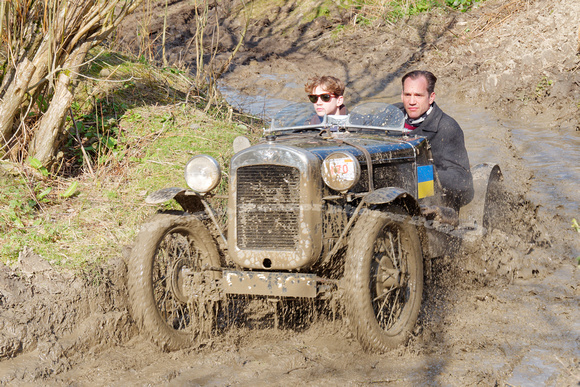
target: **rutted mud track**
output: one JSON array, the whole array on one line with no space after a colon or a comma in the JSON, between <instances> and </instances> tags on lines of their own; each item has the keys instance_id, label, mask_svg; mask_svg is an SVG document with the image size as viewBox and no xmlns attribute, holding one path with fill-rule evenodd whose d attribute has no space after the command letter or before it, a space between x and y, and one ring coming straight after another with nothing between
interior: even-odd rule
<instances>
[{"instance_id":1,"label":"rutted mud track","mask_svg":"<svg viewBox=\"0 0 580 387\"><path fill-rule=\"evenodd\" d=\"M123 257L83 278L52 269L31 251L24 251L16 269L0 269L0 383L61 385L230 384L282 383L412 385L421 384L480 385L576 385L580 379L580 274L571 258L580 254L577 236L568 231L570 218L579 214L558 214L553 203L531 203L525 199L532 173L517 156L510 138L497 129L489 134L490 141L498 141L496 157L515 193L509 216L509 226L469 245L453 257L442 257L428 264L424 300L417 330L408 346L382 355L364 354L340 315L334 320L305 312L308 322L292 328L273 329L273 315L267 304L250 307L256 317L251 323L229 327L198 349L164 353L139 334L128 311ZM295 23L290 5L261 16L249 30L248 41L224 81L248 94L262 94L297 101L303 99L302 85L309 74L329 70L347 81L350 102L376 97L393 98L398 94L398 77L410 68L431 68L440 78L437 94L449 100L470 101L524 121L540 113L553 118L555 130L574 131L580 123L580 114L576 104L580 98L580 57L575 53L577 27L569 22L580 20L580 5L575 2L522 1L515 9L503 9L494 1L470 16L436 17L423 16L412 23L358 30L336 37L330 33L338 20L348 20L349 15L335 14L281 33L285 23ZM187 1L171 4L173 46L169 58L191 60L193 52L183 52L193 28ZM224 50L233 46L240 22L227 19L222 43ZM543 77L553 81L551 88L540 88ZM472 35L461 34L470 26Z\"/></svg>"},{"instance_id":2,"label":"rutted mud track","mask_svg":"<svg viewBox=\"0 0 580 387\"><path fill-rule=\"evenodd\" d=\"M54 270L47 261L25 248L20 255L18 265L14 271L3 265L0 272L0 358L0 383L39 380L68 370L91 351L99 351L112 344L125 342L137 332L127 310L124 265L121 259L107 267L94 269L91 278L75 276L65 272Z\"/></svg>"}]
</instances>

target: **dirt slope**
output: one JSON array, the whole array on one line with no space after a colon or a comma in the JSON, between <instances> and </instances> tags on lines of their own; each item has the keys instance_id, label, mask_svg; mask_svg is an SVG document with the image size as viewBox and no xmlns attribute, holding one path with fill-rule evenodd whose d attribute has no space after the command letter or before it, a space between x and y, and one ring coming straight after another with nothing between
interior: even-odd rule
<instances>
[{"instance_id":1,"label":"dirt slope","mask_svg":"<svg viewBox=\"0 0 580 387\"><path fill-rule=\"evenodd\" d=\"M313 73L333 73L346 81L348 100L352 103L373 98L398 95L400 77L409 70L420 68L429 69L439 77L437 92L447 98L471 102L475 105L492 109L509 117L528 119L538 114L547 115L564 127L574 130L580 128L580 11L580 3L563 0L513 0L509 1L487 0L469 13L445 13L439 10L400 21L396 24L376 23L372 26L353 25L355 15L339 8L329 10L326 15L310 21L313 10L321 5L322 1L261 2L253 8L244 44L224 79L224 84L250 94L265 94L269 96L298 101L303 100L302 84ZM186 1L173 1L168 8L167 55L170 64L192 68L195 64L195 50L191 42L195 33L194 8ZM238 40L245 23L236 0L219 2L210 12L210 22L217 9L218 15L231 15L220 19L218 59L225 59ZM139 12L129 18L119 34L118 43L134 49L139 46L138 23L143 14ZM148 26L150 40L159 43L164 21L158 16L152 19ZM161 15L166 11L160 3L151 13ZM206 30L213 31L216 23L210 23ZM154 44L154 52L160 53L160 48Z\"/></svg>"}]
</instances>

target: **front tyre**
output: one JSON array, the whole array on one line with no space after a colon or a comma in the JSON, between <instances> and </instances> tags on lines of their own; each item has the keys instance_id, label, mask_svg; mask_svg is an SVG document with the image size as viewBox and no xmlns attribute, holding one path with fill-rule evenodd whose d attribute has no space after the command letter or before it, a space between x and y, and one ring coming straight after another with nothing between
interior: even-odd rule
<instances>
[{"instance_id":1,"label":"front tyre","mask_svg":"<svg viewBox=\"0 0 580 387\"><path fill-rule=\"evenodd\" d=\"M216 272L209 270L220 266L219 254L215 242L207 229L195 215L182 213L178 214L157 214L147 223L143 225L138 235L128 263L128 284L131 309L134 318L143 332L149 335L156 344L165 350L171 351L192 346L204 330L204 325L211 321L212 306L215 299L211 294L218 292L216 281Z\"/></svg>"},{"instance_id":2,"label":"front tyre","mask_svg":"<svg viewBox=\"0 0 580 387\"><path fill-rule=\"evenodd\" d=\"M366 351L379 352L394 348L406 342L415 325L420 309L423 286L423 262L420 241L415 227L407 221L411 218L406 215L384 213L380 211L365 210L353 229L348 246L345 268L345 307L349 322L357 338Z\"/></svg>"}]
</instances>

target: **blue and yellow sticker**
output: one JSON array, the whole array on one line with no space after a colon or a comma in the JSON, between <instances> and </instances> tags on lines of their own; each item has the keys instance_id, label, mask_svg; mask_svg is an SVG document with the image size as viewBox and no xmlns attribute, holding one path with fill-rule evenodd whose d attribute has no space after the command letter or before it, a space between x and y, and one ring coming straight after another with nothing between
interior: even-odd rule
<instances>
[{"instance_id":1,"label":"blue and yellow sticker","mask_svg":"<svg viewBox=\"0 0 580 387\"><path fill-rule=\"evenodd\" d=\"M434 195L434 174L433 165L425 165L423 166L417 166L418 188L418 199Z\"/></svg>"}]
</instances>

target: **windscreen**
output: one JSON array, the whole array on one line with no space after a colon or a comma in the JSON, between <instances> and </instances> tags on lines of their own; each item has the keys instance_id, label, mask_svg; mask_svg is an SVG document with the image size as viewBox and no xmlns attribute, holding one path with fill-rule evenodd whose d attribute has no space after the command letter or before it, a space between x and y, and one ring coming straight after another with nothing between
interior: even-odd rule
<instances>
[{"instance_id":1,"label":"windscreen","mask_svg":"<svg viewBox=\"0 0 580 387\"><path fill-rule=\"evenodd\" d=\"M311 125L311 119L317 124L321 120L315 121L318 117L311 103L295 103L287 106L279 111L274 117L272 123L272 128L281 128Z\"/></svg>"},{"instance_id":2,"label":"windscreen","mask_svg":"<svg viewBox=\"0 0 580 387\"><path fill-rule=\"evenodd\" d=\"M348 129L362 129L366 128L378 130L402 130L404 125L404 115L400 109L392 105L379 102L372 102L359 105L353 108L349 115L345 116L327 116L325 122L316 114L311 103L296 103L288 105L274 116L272 123L271 130L289 128L298 128L304 126L316 126L322 128L329 126L336 126Z\"/></svg>"},{"instance_id":3,"label":"windscreen","mask_svg":"<svg viewBox=\"0 0 580 387\"><path fill-rule=\"evenodd\" d=\"M394 130L403 129L404 123L404 115L402 111L393 105L379 102L372 102L356 106L349 115L349 124L359 126L380 127L388 130L392 129Z\"/></svg>"}]
</instances>

